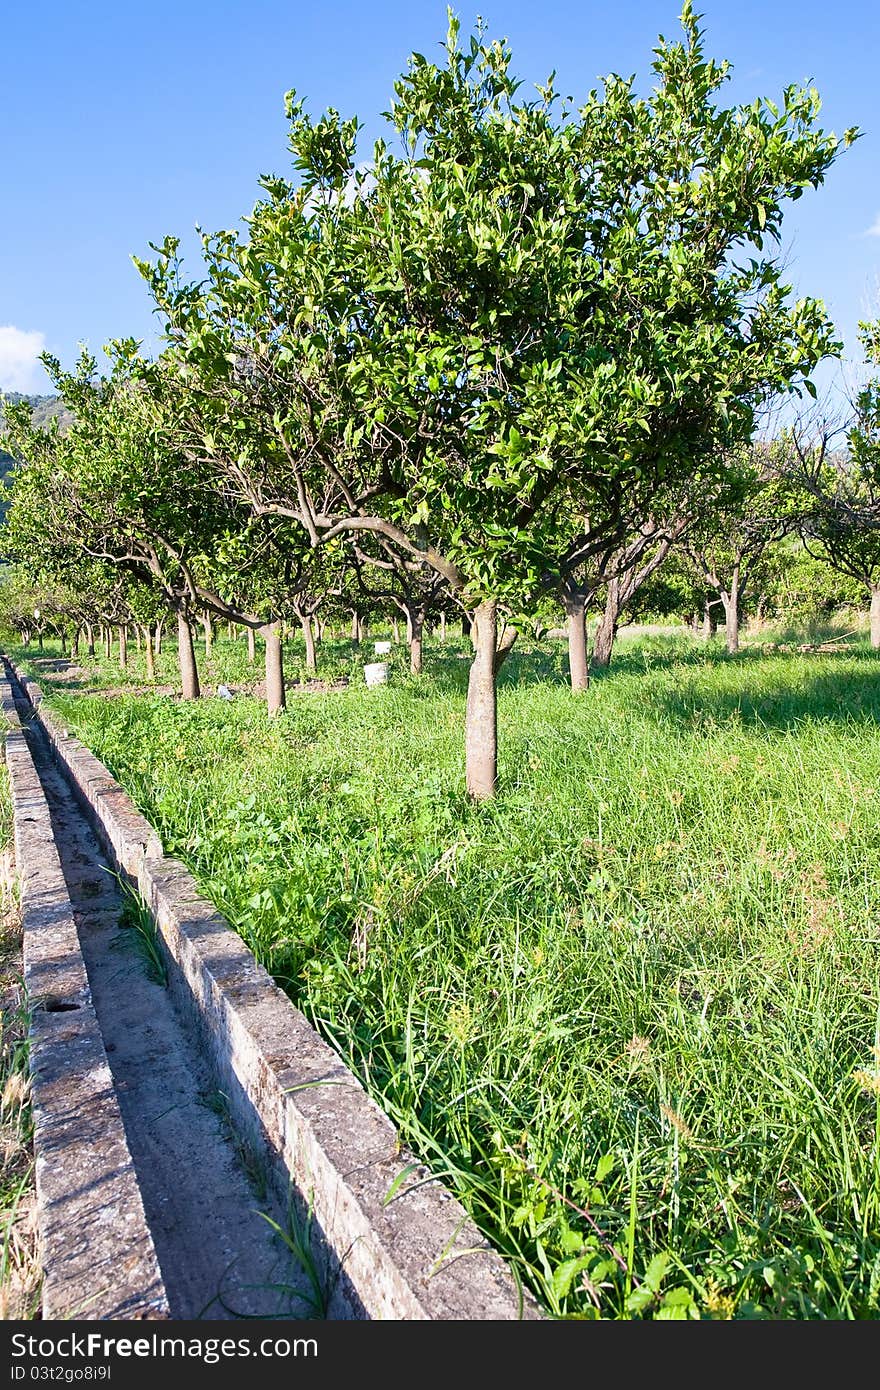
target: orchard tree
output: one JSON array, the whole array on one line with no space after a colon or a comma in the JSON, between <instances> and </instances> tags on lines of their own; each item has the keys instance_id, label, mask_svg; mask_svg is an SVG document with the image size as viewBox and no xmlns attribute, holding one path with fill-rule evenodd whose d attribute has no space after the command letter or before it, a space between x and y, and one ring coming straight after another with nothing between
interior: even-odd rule
<instances>
[{"instance_id":1,"label":"orchard tree","mask_svg":"<svg viewBox=\"0 0 880 1390\"><path fill-rule=\"evenodd\" d=\"M810 553L823 559L838 573L858 582L869 601L871 646L880 650L880 377L873 376L858 394L844 444L840 440L841 428L832 420L820 417L798 421L787 434L782 469L806 497L800 528L803 541ZM860 336L869 366L880 368L880 320L860 324Z\"/></svg>"},{"instance_id":2,"label":"orchard tree","mask_svg":"<svg viewBox=\"0 0 880 1390\"><path fill-rule=\"evenodd\" d=\"M7 543L24 562L49 546L64 565L102 563L157 589L178 617L178 649L184 698L200 694L190 626L198 602L191 573L205 547L211 520L217 521L218 492L205 475L170 453L152 425L133 367L137 353L133 343L117 344L112 375L99 378L95 360L84 353L73 373L64 372L56 359L43 359L58 392L75 416L67 432L38 428L25 401L6 407L7 426L15 456L21 461L15 471L7 527Z\"/></svg>"},{"instance_id":3,"label":"orchard tree","mask_svg":"<svg viewBox=\"0 0 880 1390\"><path fill-rule=\"evenodd\" d=\"M406 638L410 653L410 674L417 675L422 672L424 630L430 615L439 609L445 586L444 578L432 567L417 559L408 558L381 536L376 536L371 544L369 539L354 545L351 552L350 574L359 600L373 608L397 610L404 618L406 626Z\"/></svg>"},{"instance_id":4,"label":"orchard tree","mask_svg":"<svg viewBox=\"0 0 880 1390\"><path fill-rule=\"evenodd\" d=\"M858 609L864 605L865 585L850 575L832 568L825 556L804 544L800 534L796 533L787 536L769 550L763 562L755 613L758 618L768 615L790 619L799 615L826 616L838 609Z\"/></svg>"},{"instance_id":5,"label":"orchard tree","mask_svg":"<svg viewBox=\"0 0 880 1390\"><path fill-rule=\"evenodd\" d=\"M109 377L99 377L94 359L84 354L74 373L64 372L56 360L46 355L43 360L58 392L75 415L70 429L45 431L34 424L26 401L6 407L8 432L20 466L15 470L6 541L21 560L51 547L86 563L101 562L114 567L153 591L177 616L179 662L183 698L198 698L200 687L193 640L193 623L203 611L261 630L266 640L267 704L272 714L285 706L278 617L266 600L272 583L256 582L248 573L240 538L245 531L265 532L269 521L255 521L248 509L226 493L222 477L203 460L190 458L175 448L167 360L149 364L139 356L136 343L128 340L109 345L114 367ZM263 600L255 613L247 605L247 594L258 592ZM266 564L262 550L246 552L258 567Z\"/></svg>"},{"instance_id":6,"label":"orchard tree","mask_svg":"<svg viewBox=\"0 0 880 1390\"><path fill-rule=\"evenodd\" d=\"M670 554L673 546L682 536L692 521L691 513L685 511L674 515L668 522L652 517L609 558L605 583L605 601L593 640L592 663L596 669L606 669L610 664L614 644L621 615L634 601L637 595L658 573Z\"/></svg>"},{"instance_id":7,"label":"orchard tree","mask_svg":"<svg viewBox=\"0 0 880 1390\"><path fill-rule=\"evenodd\" d=\"M796 496L779 474L776 458L780 445L758 442L739 452L732 474L738 483L725 500L709 510L691 529L682 548L697 578L724 608L726 650L733 655L739 650L740 623L746 594L759 576L761 564L769 548L795 527L797 521Z\"/></svg>"},{"instance_id":8,"label":"orchard tree","mask_svg":"<svg viewBox=\"0 0 880 1390\"><path fill-rule=\"evenodd\" d=\"M164 314L182 388L178 420L188 456L206 455L253 514L286 517L318 547L344 534L371 535L439 575L470 615L473 650L466 714L466 781L472 798L491 797L497 778L496 677L517 631L498 615L526 615L549 580L561 587L587 561L640 525L633 498L693 474L695 460L750 432L755 397L767 390L794 386L835 343L823 307L811 299L792 304L764 241L778 241L784 201L822 182L843 141L818 129L819 96L790 86L780 108L760 101L725 111L715 101L729 68L706 59L691 5L683 11L684 41L656 48L654 94L640 99L632 81L612 76L574 112L547 83L533 100L521 99L506 45L476 35L463 47L453 18L443 66L416 55L395 88L392 144L378 143L367 171L358 164L356 123L332 113L315 122L289 97L290 141L299 183L266 178L245 239L227 232L203 239L208 278L188 285L181 277L175 240L165 242L154 265L140 265Z\"/></svg>"}]
</instances>

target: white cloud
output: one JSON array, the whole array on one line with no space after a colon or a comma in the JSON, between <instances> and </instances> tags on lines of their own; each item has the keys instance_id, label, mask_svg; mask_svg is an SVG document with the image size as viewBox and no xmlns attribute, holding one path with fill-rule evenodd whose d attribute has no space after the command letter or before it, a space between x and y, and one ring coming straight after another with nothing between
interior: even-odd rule
<instances>
[{"instance_id":1,"label":"white cloud","mask_svg":"<svg viewBox=\"0 0 880 1390\"><path fill-rule=\"evenodd\" d=\"M44 392L46 388L42 367L38 359L40 354L45 348L45 335L38 331L26 331L10 325L0 326L0 389L25 393Z\"/></svg>"},{"instance_id":2,"label":"white cloud","mask_svg":"<svg viewBox=\"0 0 880 1390\"><path fill-rule=\"evenodd\" d=\"M880 214L879 212L873 224L868 228L864 234L866 236L873 236L880 237Z\"/></svg>"}]
</instances>

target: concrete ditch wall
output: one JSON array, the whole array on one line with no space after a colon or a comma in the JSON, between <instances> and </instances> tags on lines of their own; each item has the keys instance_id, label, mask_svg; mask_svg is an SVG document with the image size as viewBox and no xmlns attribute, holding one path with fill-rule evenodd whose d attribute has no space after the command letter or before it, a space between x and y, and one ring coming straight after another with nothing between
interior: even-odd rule
<instances>
[{"instance_id":1,"label":"concrete ditch wall","mask_svg":"<svg viewBox=\"0 0 880 1390\"><path fill-rule=\"evenodd\" d=\"M12 790L15 855L21 900L25 986L32 1015L29 1040L36 1163L37 1215L43 1276L42 1313L44 1319L167 1318L169 1311L154 1245L150 1234L80 950L77 929L51 827L49 810L8 681L0 681L0 697L7 727L5 755Z\"/></svg>"},{"instance_id":2,"label":"concrete ditch wall","mask_svg":"<svg viewBox=\"0 0 880 1390\"><path fill-rule=\"evenodd\" d=\"M331 1293L328 1314L335 1318L512 1320L540 1318L538 1307L442 1182L400 1145L394 1125L256 961L247 946L199 890L185 866L164 856L158 837L102 763L43 707L38 714L60 765L109 852L139 890L157 922L177 1004L195 1016L236 1125L252 1149L259 1151L282 1198L295 1189L304 1195L307 1210L300 1209L301 1230L309 1222L313 1254ZM40 687L26 681L27 694L36 707L41 701Z\"/></svg>"}]
</instances>

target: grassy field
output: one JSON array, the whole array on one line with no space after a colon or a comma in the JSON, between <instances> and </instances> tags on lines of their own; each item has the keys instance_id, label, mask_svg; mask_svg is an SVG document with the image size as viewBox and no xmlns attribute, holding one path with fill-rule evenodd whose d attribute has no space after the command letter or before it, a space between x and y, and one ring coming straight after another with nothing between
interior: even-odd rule
<instances>
[{"instance_id":1,"label":"grassy field","mask_svg":"<svg viewBox=\"0 0 880 1390\"><path fill-rule=\"evenodd\" d=\"M575 701L564 687L564 647L516 650L501 675L501 796L477 808L464 798L462 718L467 669L464 648L429 646L426 675L368 691L356 674L367 656L338 643L325 649L327 675L354 675L347 689L291 695L289 714L272 722L249 695L186 706L166 696L124 692L144 681L136 664L124 680L102 661L51 700L67 722L110 766L263 961L387 1107L410 1144L441 1173L557 1317L874 1318L880 1315L880 1049L877 953L880 940L880 659L855 639L838 654L744 652L736 659L684 637L627 642L611 670ZM221 641L205 682L252 680L241 643ZM108 683L124 693L109 701L89 692Z\"/></svg>"}]
</instances>

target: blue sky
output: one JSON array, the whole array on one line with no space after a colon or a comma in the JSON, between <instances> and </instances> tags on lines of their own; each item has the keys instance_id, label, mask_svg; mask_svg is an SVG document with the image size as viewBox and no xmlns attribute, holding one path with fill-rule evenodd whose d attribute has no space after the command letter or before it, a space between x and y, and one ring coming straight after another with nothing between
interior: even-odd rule
<instances>
[{"instance_id":1,"label":"blue sky","mask_svg":"<svg viewBox=\"0 0 880 1390\"><path fill-rule=\"evenodd\" d=\"M171 232L193 249L196 223L209 230L234 225L256 200L258 173L287 170L282 93L295 86L315 112L330 104L362 118L367 140L378 133L394 80L413 49L430 53L446 31L445 5L421 0L343 0L321 4L287 0L153 0L148 4L101 0L7 6L0 32L3 173L0 182L0 389L45 390L45 379L33 360L43 344L69 363L82 340L95 350L111 337L133 334L155 348L158 334L145 289L129 259ZM824 297L854 360L858 318L880 311L880 7L875 0L705 0L702 9L709 53L735 63L730 100L777 95L786 83L813 80L824 100L823 125L838 132L857 124L866 134L833 168L824 188L790 206L784 242L797 292ZM608 70L647 75L656 35L677 32L678 0L481 0L474 8L455 6L465 29L482 12L492 34L510 38L516 71L531 85L556 68L560 90L579 98Z\"/></svg>"}]
</instances>

